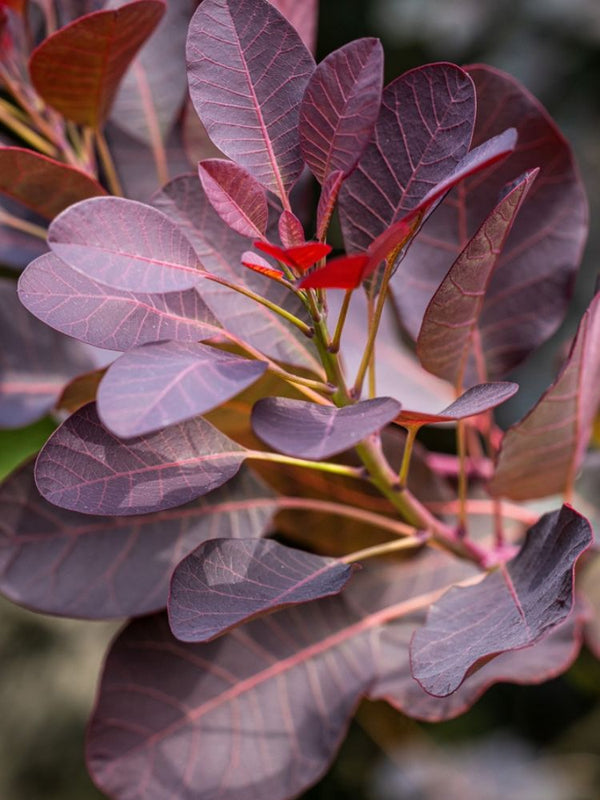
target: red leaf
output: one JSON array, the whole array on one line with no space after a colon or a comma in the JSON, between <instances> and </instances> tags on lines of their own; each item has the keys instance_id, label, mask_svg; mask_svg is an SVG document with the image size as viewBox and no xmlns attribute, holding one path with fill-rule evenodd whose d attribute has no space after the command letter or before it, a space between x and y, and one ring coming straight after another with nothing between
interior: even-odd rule
<instances>
[{"instance_id":1,"label":"red leaf","mask_svg":"<svg viewBox=\"0 0 600 800\"><path fill-rule=\"evenodd\" d=\"M366 271L370 262L367 254L356 254L336 257L330 260L323 268L316 270L301 280L298 288L320 288L355 289L360 285L366 276Z\"/></svg>"},{"instance_id":2,"label":"red leaf","mask_svg":"<svg viewBox=\"0 0 600 800\"><path fill-rule=\"evenodd\" d=\"M117 9L97 11L79 18L46 38L33 52L29 63L32 82L40 95L46 102L70 120L94 128L101 126L108 116L121 79L138 50L155 29L163 15L166 6L163 0L135 0Z\"/></svg>"},{"instance_id":3,"label":"red leaf","mask_svg":"<svg viewBox=\"0 0 600 800\"><path fill-rule=\"evenodd\" d=\"M292 212L286 209L280 214L278 225L278 230L280 238L285 248L291 248L301 246L305 243L304 229L300 221Z\"/></svg>"},{"instance_id":4,"label":"red leaf","mask_svg":"<svg viewBox=\"0 0 600 800\"><path fill-rule=\"evenodd\" d=\"M295 247L283 248L268 242L255 241L254 246L258 249L270 255L290 267L304 274L304 272L330 253L332 249L330 245L316 242L309 242Z\"/></svg>"},{"instance_id":5,"label":"red leaf","mask_svg":"<svg viewBox=\"0 0 600 800\"><path fill-rule=\"evenodd\" d=\"M30 150L18 147L0 147L0 192L19 202L47 219L52 219L71 204L92 197L107 194L105 190L96 180L80 170Z\"/></svg>"}]
</instances>

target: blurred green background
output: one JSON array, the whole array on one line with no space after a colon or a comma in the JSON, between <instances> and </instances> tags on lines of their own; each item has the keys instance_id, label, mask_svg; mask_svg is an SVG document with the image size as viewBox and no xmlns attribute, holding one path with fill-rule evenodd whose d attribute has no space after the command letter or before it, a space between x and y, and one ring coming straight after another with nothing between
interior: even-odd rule
<instances>
[{"instance_id":1,"label":"blurred green background","mask_svg":"<svg viewBox=\"0 0 600 800\"><path fill-rule=\"evenodd\" d=\"M498 686L491 690L470 713L453 722L437 726L423 726L380 708L362 707L330 775L305 795L305 800L530 800L596 800L600 795L600 664L585 651L567 675L539 687ZM589 243L569 317L553 341L514 374L523 387L507 412L507 421L521 415L553 378L560 346L573 332L582 311L589 301L598 274L600 235L594 221L600 219L600 0L322 0L318 47L319 58L352 39L368 35L381 37L386 51L386 78L390 80L405 70L430 61L447 60L460 64L483 62L502 68L520 79L544 103L572 144L589 194L592 225ZM0 599L0 799L5 800L94 800L102 797L87 779L82 756L84 729L104 648L118 626L112 623L92 623L58 620L31 614ZM25 430L0 433L0 472L4 474L37 450L53 426L48 419Z\"/></svg>"}]
</instances>

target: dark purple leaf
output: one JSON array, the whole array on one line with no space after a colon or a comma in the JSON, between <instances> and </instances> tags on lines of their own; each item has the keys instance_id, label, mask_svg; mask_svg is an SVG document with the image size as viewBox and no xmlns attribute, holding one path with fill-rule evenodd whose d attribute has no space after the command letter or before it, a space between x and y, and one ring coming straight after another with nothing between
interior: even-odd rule
<instances>
[{"instance_id":1,"label":"dark purple leaf","mask_svg":"<svg viewBox=\"0 0 600 800\"><path fill-rule=\"evenodd\" d=\"M342 408L283 398L266 397L257 402L252 411L252 426L256 434L272 448L286 454L301 458L319 460L327 458L348 449L394 420L400 411L400 403L390 398L379 398L365 401Z\"/></svg>"},{"instance_id":2,"label":"dark purple leaf","mask_svg":"<svg viewBox=\"0 0 600 800\"><path fill-rule=\"evenodd\" d=\"M0 147L0 192L21 203L38 214L50 220L71 204L84 199L99 195L105 195L106 191L97 181L82 171L30 150L18 147Z\"/></svg>"},{"instance_id":3,"label":"dark purple leaf","mask_svg":"<svg viewBox=\"0 0 600 800\"><path fill-rule=\"evenodd\" d=\"M245 458L245 450L222 434L200 417L175 425L156 433L122 442L107 431L99 421L94 404L90 404L76 412L51 436L38 457L36 464L36 483L42 495L55 505L88 514L113 515L131 515L159 511L186 503L221 486L236 474Z\"/></svg>"},{"instance_id":4,"label":"dark purple leaf","mask_svg":"<svg viewBox=\"0 0 600 800\"><path fill-rule=\"evenodd\" d=\"M520 552L505 568L489 574L481 583L474 586L451 589L430 608L426 624L415 633L411 643L411 673L427 693L443 698L455 691L470 672L498 654L532 646L570 615L573 603L573 574L576 560L592 541L592 533L588 521L569 506L563 506L561 510L544 515L528 532L526 540Z\"/></svg>"},{"instance_id":5,"label":"dark purple leaf","mask_svg":"<svg viewBox=\"0 0 600 800\"><path fill-rule=\"evenodd\" d=\"M279 235L284 248L288 249L302 246L305 242L304 230L301 223L292 211L284 210L279 217L278 228Z\"/></svg>"},{"instance_id":6,"label":"dark purple leaf","mask_svg":"<svg viewBox=\"0 0 600 800\"><path fill-rule=\"evenodd\" d=\"M170 627L177 639L186 642L206 642L253 618L286 606L299 604L339 593L349 579L355 567L333 558L327 558L284 546L272 540L248 539L213 539L201 545L178 565L173 574L168 607Z\"/></svg>"},{"instance_id":7,"label":"dark purple leaf","mask_svg":"<svg viewBox=\"0 0 600 800\"><path fill-rule=\"evenodd\" d=\"M39 495L33 479L33 465L28 465L8 478L0 488L0 590L16 602L41 612L91 619L122 617L145 614L166 606L170 575L178 562L202 542L213 537L263 536L277 508L274 494L257 478L244 468L224 486L184 506L150 515L135 517L96 517L62 509L48 503Z\"/></svg>"},{"instance_id":8,"label":"dark purple leaf","mask_svg":"<svg viewBox=\"0 0 600 800\"><path fill-rule=\"evenodd\" d=\"M211 139L222 151L247 170L261 183L283 199L302 171L303 164L300 151L297 127L301 99L308 80L314 69L314 60L294 29L266 0L204 0L191 22L188 37L187 51L190 92L194 106Z\"/></svg>"},{"instance_id":9,"label":"dark purple leaf","mask_svg":"<svg viewBox=\"0 0 600 800\"><path fill-rule=\"evenodd\" d=\"M593 300L581 321L575 341L558 378L526 416L508 430L503 439L495 474L489 490L495 495L521 500L570 491L583 459L591 435L594 418L600 402L600 292Z\"/></svg>"},{"instance_id":10,"label":"dark purple leaf","mask_svg":"<svg viewBox=\"0 0 600 800\"><path fill-rule=\"evenodd\" d=\"M234 162L220 159L209 159L199 163L199 176L206 195L214 209L230 228L243 236L262 239L266 232L268 219L267 197L264 189L252 175Z\"/></svg>"},{"instance_id":11,"label":"dark purple leaf","mask_svg":"<svg viewBox=\"0 0 600 800\"><path fill-rule=\"evenodd\" d=\"M379 113L383 80L383 49L378 39L366 38L351 42L327 56L317 67L307 85L300 110L299 132L303 158L321 185L332 172L340 171L347 176L357 163L372 134Z\"/></svg>"},{"instance_id":12,"label":"dark purple leaf","mask_svg":"<svg viewBox=\"0 0 600 800\"><path fill-rule=\"evenodd\" d=\"M111 112L111 121L134 138L150 146L157 136L166 139L187 97L187 82L185 68L185 44L189 22L195 6L194 0L169 0L164 16L151 37L143 46L121 81Z\"/></svg>"},{"instance_id":13,"label":"dark purple leaf","mask_svg":"<svg viewBox=\"0 0 600 800\"><path fill-rule=\"evenodd\" d=\"M340 213L346 248L349 252L366 250L373 240L394 222L419 204L433 187L448 176L466 153L470 144L475 115L475 94L472 80L459 67L442 63L429 65L405 73L384 89L380 114L375 127L374 135L353 173L345 182L340 193Z\"/></svg>"},{"instance_id":14,"label":"dark purple leaf","mask_svg":"<svg viewBox=\"0 0 600 800\"><path fill-rule=\"evenodd\" d=\"M466 380L470 384L477 368L468 360L475 358L474 348L479 340L477 330L488 286L513 224L538 172L534 169L512 186L486 218L452 266L427 306L417 341L417 353L420 361L428 371L461 387Z\"/></svg>"},{"instance_id":15,"label":"dark purple leaf","mask_svg":"<svg viewBox=\"0 0 600 800\"><path fill-rule=\"evenodd\" d=\"M451 193L431 216L400 265L393 280L394 295L406 330L416 339L426 307L450 267L496 202L503 187L519 175L539 167L540 173L520 212L490 284L479 323L482 347L486 358L489 380L501 377L552 334L562 318L569 299L587 228L587 208L584 191L568 145L545 110L516 80L490 67L476 66L468 70L477 87L477 120L473 143L478 145L508 127L517 128L518 144L513 153L483 176L472 177Z\"/></svg>"},{"instance_id":16,"label":"dark purple leaf","mask_svg":"<svg viewBox=\"0 0 600 800\"><path fill-rule=\"evenodd\" d=\"M94 128L100 127L108 115L120 81L136 53L158 24L165 10L165 3L160 0L135 0L115 10L103 10L81 17L47 37L33 52L29 65L32 82L43 100L70 120Z\"/></svg>"},{"instance_id":17,"label":"dark purple leaf","mask_svg":"<svg viewBox=\"0 0 600 800\"><path fill-rule=\"evenodd\" d=\"M479 384L470 388L449 406L436 414L403 409L395 420L399 425L413 425L430 424L460 420L480 414L493 408L510 398L518 391L518 384L511 382L498 382L494 383Z\"/></svg>"},{"instance_id":18,"label":"dark purple leaf","mask_svg":"<svg viewBox=\"0 0 600 800\"><path fill-rule=\"evenodd\" d=\"M412 600L415 593L444 588L444 573L452 580L472 573L472 567L445 558L445 566L423 573L423 560L392 587L382 584L378 571L371 573L372 601L363 613L364 585L361 579L369 570L360 570L341 596L317 600L299 608L284 609L245 625L208 644L179 643L170 633L166 617L148 618L134 622L117 639L108 657L88 738L88 762L97 785L112 797L125 799L131 786L144 786L144 800L162 800L176 788L177 800L239 800L243 798L282 800L295 796L320 777L339 746L353 710L372 685L378 673L379 637L387 620L414 612L424 601L424 595ZM409 599L385 606L389 589Z\"/></svg>"},{"instance_id":19,"label":"dark purple leaf","mask_svg":"<svg viewBox=\"0 0 600 800\"><path fill-rule=\"evenodd\" d=\"M18 302L15 282L3 279L0 283L0 340L4 343L0 357L0 427L15 428L27 425L42 417L54 406L67 382L76 375L93 368L93 362L82 346L53 331L30 315Z\"/></svg>"},{"instance_id":20,"label":"dark purple leaf","mask_svg":"<svg viewBox=\"0 0 600 800\"><path fill-rule=\"evenodd\" d=\"M144 435L207 412L228 400L256 381L266 371L267 363L239 357L200 343L168 341L147 344L126 353L110 366L100 385L97 399L99 417L108 430L120 437L126 438Z\"/></svg>"},{"instance_id":21,"label":"dark purple leaf","mask_svg":"<svg viewBox=\"0 0 600 800\"><path fill-rule=\"evenodd\" d=\"M493 685L500 682L524 685L537 684L553 679L567 670L578 655L582 642L582 629L586 613L577 609L566 620L557 626L539 642L524 649L502 653L481 667L464 681L456 691L445 697L435 697L424 691L411 674L408 646L415 628L424 622L425 615L422 611L408 619L390 623L382 632L380 639L381 646L380 677L369 695L371 699L383 699L410 717L429 722L438 722L454 718L465 712Z\"/></svg>"},{"instance_id":22,"label":"dark purple leaf","mask_svg":"<svg viewBox=\"0 0 600 800\"><path fill-rule=\"evenodd\" d=\"M100 348L122 351L153 341L170 340L194 342L221 334L222 328L195 289L164 294L145 294L109 288L72 269L52 253L48 253L32 262L21 275L18 286L19 298L28 310L48 325L70 336Z\"/></svg>"},{"instance_id":23,"label":"dark purple leaf","mask_svg":"<svg viewBox=\"0 0 600 800\"><path fill-rule=\"evenodd\" d=\"M297 298L286 288L261 275L250 273L241 266L242 255L251 245L250 241L231 230L216 213L210 204L196 176L185 176L172 180L154 200L154 205L170 217L192 243L205 269L238 284L245 285L305 320L306 313ZM321 375L321 367L312 344L303 334L264 307L237 293L205 280L199 288L203 299L219 319L227 320L227 329L266 354L283 362L306 367Z\"/></svg>"},{"instance_id":24,"label":"dark purple leaf","mask_svg":"<svg viewBox=\"0 0 600 800\"><path fill-rule=\"evenodd\" d=\"M317 31L317 21L319 0L303 0L301 3L296 0L270 0L271 4L278 9L299 34L307 48L314 53L316 43Z\"/></svg>"},{"instance_id":25,"label":"dark purple leaf","mask_svg":"<svg viewBox=\"0 0 600 800\"><path fill-rule=\"evenodd\" d=\"M135 201L114 197L105 197L83 201L70 207L54 220L48 231L48 242L55 254L73 268L94 280L114 288L137 292L161 293L188 289L198 284L201 279L202 266L193 248L177 226L166 216L154 208Z\"/></svg>"}]
</instances>

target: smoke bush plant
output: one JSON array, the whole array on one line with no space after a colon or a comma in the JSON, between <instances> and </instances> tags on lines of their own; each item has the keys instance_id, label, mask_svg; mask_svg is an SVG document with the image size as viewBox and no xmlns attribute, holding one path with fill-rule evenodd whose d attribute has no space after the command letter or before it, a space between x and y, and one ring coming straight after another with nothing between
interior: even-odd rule
<instances>
[{"instance_id":1,"label":"smoke bush plant","mask_svg":"<svg viewBox=\"0 0 600 800\"><path fill-rule=\"evenodd\" d=\"M315 65L309 47L314 34L315 4L259 0L171 0L166 11L162 0L140 0L71 18L68 0L38 4L4 0L0 5L3 146L0 151L2 258L15 268L34 257L19 279L19 300L40 322L14 303L14 282L2 284L2 329L12 348L5 356L0 411L4 426L21 426L53 409L67 417L31 464L10 475L1 488L1 587L7 596L35 610L90 619L132 617L109 651L86 741L90 772L97 785L112 798L291 798L318 779L332 759L360 698L383 699L416 719L435 721L461 714L495 681L538 683L567 669L578 652L586 625L591 647L598 648L594 555L587 555L574 592L575 563L592 542L591 527L572 505L600 394L600 297L593 298L558 377L525 418L503 434L492 411L518 389L502 378L550 336L564 315L586 232L586 200L568 145L540 105L512 78L490 67L436 63L414 69L382 88L383 53L376 39L354 40ZM414 441L422 426L455 424L456 454L429 452ZM541 517L525 500L562 494L568 503ZM346 252L331 257L330 223L337 208ZM81 343L123 353L101 370ZM319 188L317 209L306 214L311 172ZM164 187L141 203L153 169ZM188 158L200 171L167 179ZM190 108L181 47L186 33ZM415 340L417 357L402 341Z\"/></svg>"}]
</instances>

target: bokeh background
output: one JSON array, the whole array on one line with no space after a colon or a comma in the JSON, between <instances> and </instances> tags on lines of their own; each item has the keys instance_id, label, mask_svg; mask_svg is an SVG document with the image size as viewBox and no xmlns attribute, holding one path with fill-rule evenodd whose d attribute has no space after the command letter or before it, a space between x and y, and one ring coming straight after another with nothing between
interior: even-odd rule
<instances>
[{"instance_id":1,"label":"bokeh background","mask_svg":"<svg viewBox=\"0 0 600 800\"><path fill-rule=\"evenodd\" d=\"M377 705L363 705L331 773L305 795L305 800L531 800L596 800L600 795L600 665L585 651L567 675L539 687L497 686L466 715L442 726L420 725ZM568 318L554 339L514 375L523 388L505 415L506 423L521 415L552 380L561 352L592 295L599 268L600 234L596 222L600 215L600 0L322 0L318 46L319 58L352 39L368 35L381 37L386 51L386 78L390 80L406 70L430 61L446 60L461 64L484 62L512 73L542 100L572 144L589 194L591 225L590 240ZM31 614L0 599L0 799L5 800L99 800L102 796L87 779L82 753L85 723L104 649L118 626L112 623L89 623L53 619ZM28 431L0 434L0 471L5 471L43 441L49 425L43 421Z\"/></svg>"}]
</instances>

